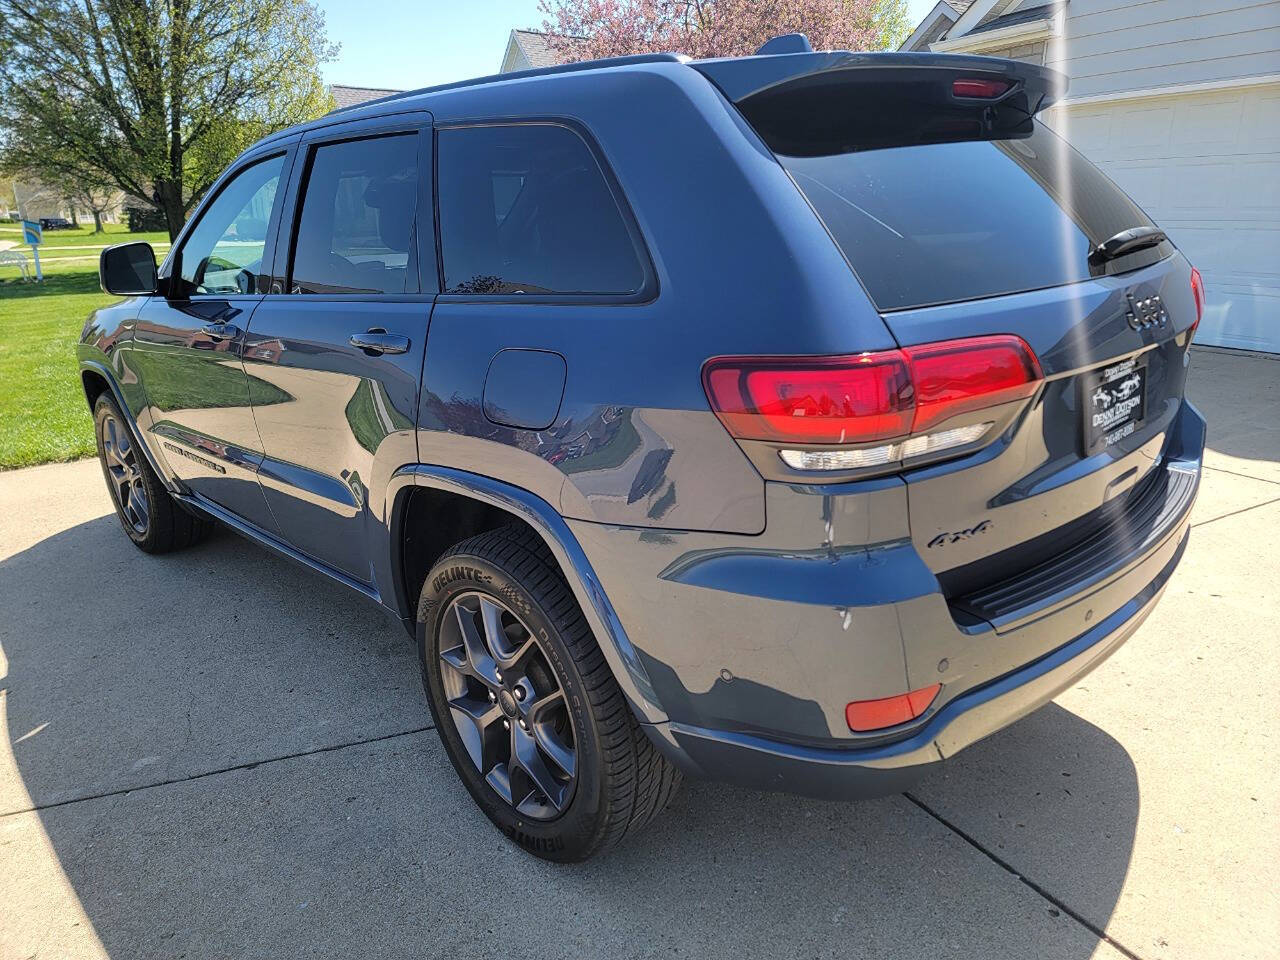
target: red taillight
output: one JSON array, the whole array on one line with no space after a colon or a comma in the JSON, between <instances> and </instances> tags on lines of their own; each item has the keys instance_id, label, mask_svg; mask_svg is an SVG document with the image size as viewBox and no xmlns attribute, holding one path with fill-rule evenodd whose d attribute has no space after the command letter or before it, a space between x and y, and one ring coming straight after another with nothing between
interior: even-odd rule
<instances>
[{"instance_id":1,"label":"red taillight","mask_svg":"<svg viewBox=\"0 0 1280 960\"><path fill-rule=\"evenodd\" d=\"M832 444L874 442L918 433L955 415L1030 396L1043 375L1031 348L1017 336L999 335L936 343L896 350L837 357L716 358L704 367L704 384L710 404L734 438Z\"/></svg>"},{"instance_id":2,"label":"red taillight","mask_svg":"<svg viewBox=\"0 0 1280 960\"><path fill-rule=\"evenodd\" d=\"M897 351L841 357L819 358L726 358L710 361L704 371L704 385L712 406L731 433L739 439L783 440L806 443L837 443L874 441L908 433L913 412L910 380L903 356Z\"/></svg>"},{"instance_id":3,"label":"red taillight","mask_svg":"<svg viewBox=\"0 0 1280 960\"><path fill-rule=\"evenodd\" d=\"M1191 267L1191 287L1196 309L1196 318L1189 331L1188 343L1193 336L1202 318L1205 304L1205 294L1201 275L1197 268Z\"/></svg>"},{"instance_id":4,"label":"red taillight","mask_svg":"<svg viewBox=\"0 0 1280 960\"><path fill-rule=\"evenodd\" d=\"M1011 86L1011 82L995 79L969 78L961 78L953 81L953 94L957 97L976 99L994 99L1004 94Z\"/></svg>"},{"instance_id":5,"label":"red taillight","mask_svg":"<svg viewBox=\"0 0 1280 960\"><path fill-rule=\"evenodd\" d=\"M923 714L936 698L941 688L940 683L893 697L874 700L850 702L846 708L846 720L850 729L856 732L865 732L882 729L910 721Z\"/></svg>"},{"instance_id":6,"label":"red taillight","mask_svg":"<svg viewBox=\"0 0 1280 960\"><path fill-rule=\"evenodd\" d=\"M905 348L916 393L916 412L912 430L918 432L960 413L988 407L1029 396L1034 392L1042 375L1038 362L1029 346L1018 337L1001 335L937 343Z\"/></svg>"}]
</instances>

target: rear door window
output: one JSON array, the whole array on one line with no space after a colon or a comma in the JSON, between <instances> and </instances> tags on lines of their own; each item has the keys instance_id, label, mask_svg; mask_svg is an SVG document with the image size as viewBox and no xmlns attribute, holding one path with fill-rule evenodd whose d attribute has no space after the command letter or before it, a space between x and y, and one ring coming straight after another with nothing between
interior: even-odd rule
<instances>
[{"instance_id":1,"label":"rear door window","mask_svg":"<svg viewBox=\"0 0 1280 960\"><path fill-rule=\"evenodd\" d=\"M291 292L297 294L400 294L416 291L416 280L408 281L416 265L411 263L418 187L417 159L418 135L414 133L320 145L315 148L306 180L291 264Z\"/></svg>"},{"instance_id":2,"label":"rear door window","mask_svg":"<svg viewBox=\"0 0 1280 960\"><path fill-rule=\"evenodd\" d=\"M933 143L819 156L778 156L780 160L828 228L880 311L888 311L1038 289L1079 281L1102 272L1088 262L1089 251L1121 230L1152 224L1140 208L1095 167L1037 121L1029 136L1014 139ZM1108 265L1108 272L1136 269L1169 255L1168 243L1128 255Z\"/></svg>"},{"instance_id":3,"label":"rear door window","mask_svg":"<svg viewBox=\"0 0 1280 960\"><path fill-rule=\"evenodd\" d=\"M441 249L445 293L481 295L544 294L631 294L640 290L646 280L641 257L617 202L592 151L578 134L566 127L549 123L455 128L438 130L437 173Z\"/></svg>"}]
</instances>

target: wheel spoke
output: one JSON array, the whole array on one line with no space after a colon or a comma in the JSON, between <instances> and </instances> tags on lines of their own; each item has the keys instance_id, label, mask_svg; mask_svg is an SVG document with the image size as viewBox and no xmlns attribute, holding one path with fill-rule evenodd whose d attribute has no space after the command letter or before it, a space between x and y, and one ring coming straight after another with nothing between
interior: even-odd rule
<instances>
[{"instance_id":1,"label":"wheel spoke","mask_svg":"<svg viewBox=\"0 0 1280 960\"><path fill-rule=\"evenodd\" d=\"M484 597L480 597L480 608L486 644L496 663L505 671L509 672L518 665L528 651L535 646L532 636L516 620L509 624L504 623L503 608L496 602ZM514 631L520 639L513 641L510 635Z\"/></svg>"},{"instance_id":2,"label":"wheel spoke","mask_svg":"<svg viewBox=\"0 0 1280 960\"><path fill-rule=\"evenodd\" d=\"M545 762L533 737L517 725L512 725L512 765L517 766L526 774L534 787L545 796L550 805L558 812L562 809L565 785L558 781Z\"/></svg>"},{"instance_id":3,"label":"wheel spoke","mask_svg":"<svg viewBox=\"0 0 1280 960\"><path fill-rule=\"evenodd\" d=\"M552 729L544 727L533 727L532 732L538 745L551 761L566 775L571 778L576 775L576 752L571 745L566 744L560 740Z\"/></svg>"},{"instance_id":4,"label":"wheel spoke","mask_svg":"<svg viewBox=\"0 0 1280 960\"><path fill-rule=\"evenodd\" d=\"M504 764L495 764L488 772L485 777L486 781L504 801L514 805L510 776L510 768Z\"/></svg>"},{"instance_id":5,"label":"wheel spoke","mask_svg":"<svg viewBox=\"0 0 1280 960\"><path fill-rule=\"evenodd\" d=\"M138 523L145 526L149 519L149 506L145 492L142 487L140 480L136 480L132 486L130 492L130 500L133 505L137 518Z\"/></svg>"},{"instance_id":6,"label":"wheel spoke","mask_svg":"<svg viewBox=\"0 0 1280 960\"><path fill-rule=\"evenodd\" d=\"M482 770L486 768L486 749L490 728L501 719L501 711L489 701L464 696L449 700L450 711L459 734L473 762Z\"/></svg>"},{"instance_id":7,"label":"wheel spoke","mask_svg":"<svg viewBox=\"0 0 1280 960\"><path fill-rule=\"evenodd\" d=\"M454 603L454 610L461 632L468 663L469 672L491 688L500 686L497 665L476 625L473 613L460 603Z\"/></svg>"},{"instance_id":8,"label":"wheel spoke","mask_svg":"<svg viewBox=\"0 0 1280 960\"><path fill-rule=\"evenodd\" d=\"M522 708L522 712L530 724L536 724L541 721L547 711L558 706L565 705L565 699L563 691L558 688L536 699L528 701Z\"/></svg>"}]
</instances>

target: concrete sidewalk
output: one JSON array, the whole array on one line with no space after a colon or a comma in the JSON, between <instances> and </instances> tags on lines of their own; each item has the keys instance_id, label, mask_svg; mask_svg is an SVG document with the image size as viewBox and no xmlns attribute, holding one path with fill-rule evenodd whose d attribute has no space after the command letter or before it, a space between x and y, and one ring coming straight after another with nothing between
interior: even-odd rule
<instances>
[{"instance_id":1,"label":"concrete sidewalk","mask_svg":"<svg viewBox=\"0 0 1280 960\"><path fill-rule=\"evenodd\" d=\"M430 730L414 652L402 630L368 603L227 533L183 554L151 559L124 542L94 461L0 474L0 815L0 957L642 957L759 957L1274 958L1280 942L1280 774L1274 757L1280 726L1280 590L1280 361L1197 349L1190 394L1210 419L1210 448L1191 544L1156 613L1117 655L1051 705L964 753L909 795L865 803L825 803L692 782L660 823L613 854L581 867L547 866L506 843L471 803Z\"/></svg>"}]
</instances>

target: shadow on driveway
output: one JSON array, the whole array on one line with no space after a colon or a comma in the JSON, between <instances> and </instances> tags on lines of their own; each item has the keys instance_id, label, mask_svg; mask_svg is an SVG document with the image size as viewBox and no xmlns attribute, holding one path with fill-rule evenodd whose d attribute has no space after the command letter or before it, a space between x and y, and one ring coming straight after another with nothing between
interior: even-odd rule
<instances>
[{"instance_id":1,"label":"shadow on driveway","mask_svg":"<svg viewBox=\"0 0 1280 960\"><path fill-rule=\"evenodd\" d=\"M579 867L547 866L507 843L471 803L430 730L413 648L398 624L364 601L227 533L183 554L153 559L129 547L112 516L81 523L0 563L0 644L8 663L6 710L17 774L0 770L0 822L42 831L102 944L112 956L649 956L1091 957L1099 942L1089 930L1040 894L1001 865L1002 851L968 840L933 813L933 797L990 818L1044 824L1047 810L1059 828L1032 839L1064 873L1089 877L1090 902L1070 905L1097 931L1111 916L1129 864L1139 803L1135 768L1122 746L1098 728L1053 704L967 752L907 797L859 803L829 803L690 783L663 820L610 856ZM41 874L18 857L13 883Z\"/></svg>"}]
</instances>

